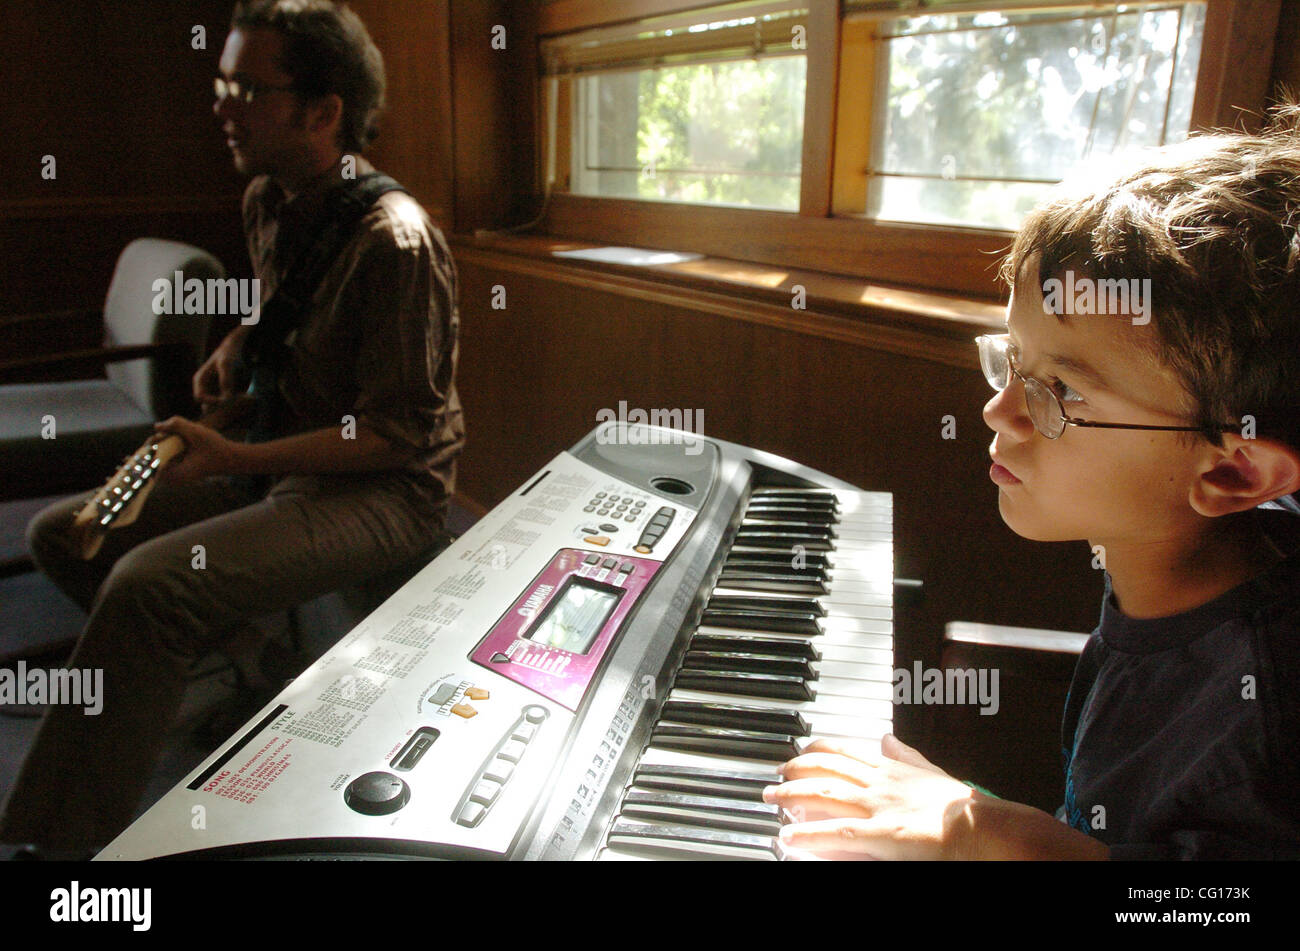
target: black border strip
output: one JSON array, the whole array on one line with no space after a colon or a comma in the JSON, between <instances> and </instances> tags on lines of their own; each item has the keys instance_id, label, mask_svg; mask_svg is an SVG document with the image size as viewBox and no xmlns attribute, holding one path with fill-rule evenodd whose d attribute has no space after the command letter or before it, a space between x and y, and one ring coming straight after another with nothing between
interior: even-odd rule
<instances>
[{"instance_id":1,"label":"black border strip","mask_svg":"<svg viewBox=\"0 0 1300 951\"><path fill-rule=\"evenodd\" d=\"M220 757L190 783L185 787L191 791L197 791L222 767L239 752L259 733L284 712L288 708L288 704L279 704L252 728L248 731Z\"/></svg>"},{"instance_id":2,"label":"black border strip","mask_svg":"<svg viewBox=\"0 0 1300 951\"><path fill-rule=\"evenodd\" d=\"M519 493L520 497L526 496L534 487L550 474L551 470L546 470L524 489Z\"/></svg>"}]
</instances>

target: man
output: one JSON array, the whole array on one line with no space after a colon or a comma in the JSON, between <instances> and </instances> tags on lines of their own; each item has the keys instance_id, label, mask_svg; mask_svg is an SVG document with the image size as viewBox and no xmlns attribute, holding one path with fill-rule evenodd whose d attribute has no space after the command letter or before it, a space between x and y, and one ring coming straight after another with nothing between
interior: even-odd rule
<instances>
[{"instance_id":1,"label":"man","mask_svg":"<svg viewBox=\"0 0 1300 951\"><path fill-rule=\"evenodd\" d=\"M81 497L41 512L28 530L37 563L91 615L68 667L103 670L104 697L100 716L85 716L81 707L52 706L0 818L0 841L73 851L100 848L129 824L184 692L189 664L212 647L230 649L248 638L246 621L407 565L444 544L443 520L465 431L454 381L457 347L456 276L446 243L416 202L400 190L381 195L353 228L283 341L262 341L262 364L274 370L262 383L259 442L239 442L203 425L173 417L159 427L184 439L186 453L167 470L135 524L111 533L91 563L79 561L66 534ZM242 202L246 234L264 305L318 238L333 195L374 170L358 153L371 141L384 93L383 61L355 13L324 0L248 0L237 7L220 62L215 108L238 170L254 176ZM256 327L250 324L228 335L194 378L195 397L208 406L237 394L243 384L241 357Z\"/></svg>"}]
</instances>

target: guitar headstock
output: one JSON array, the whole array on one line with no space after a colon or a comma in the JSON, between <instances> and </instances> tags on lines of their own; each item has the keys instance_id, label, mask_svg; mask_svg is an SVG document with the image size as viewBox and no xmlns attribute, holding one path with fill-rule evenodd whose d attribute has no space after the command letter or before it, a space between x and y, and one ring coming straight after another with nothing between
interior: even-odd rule
<instances>
[{"instance_id":1,"label":"guitar headstock","mask_svg":"<svg viewBox=\"0 0 1300 951\"><path fill-rule=\"evenodd\" d=\"M137 519L146 498L156 483L158 472L175 457L184 451L184 442L177 436L153 436L143 444L86 504L76 513L71 530L83 559L89 560L98 552L108 531L131 524Z\"/></svg>"}]
</instances>

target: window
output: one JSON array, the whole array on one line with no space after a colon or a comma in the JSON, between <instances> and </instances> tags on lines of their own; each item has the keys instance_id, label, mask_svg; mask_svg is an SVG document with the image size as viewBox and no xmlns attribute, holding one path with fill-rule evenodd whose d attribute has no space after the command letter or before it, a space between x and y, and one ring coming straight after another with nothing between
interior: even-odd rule
<instances>
[{"instance_id":1,"label":"window","mask_svg":"<svg viewBox=\"0 0 1300 951\"><path fill-rule=\"evenodd\" d=\"M574 194L792 210L799 210L806 62L802 39L804 10L769 4L740 3L687 16L644 21L627 28L590 31L545 44L542 54L569 122L555 134L568 139L568 190Z\"/></svg>"},{"instance_id":2,"label":"window","mask_svg":"<svg viewBox=\"0 0 1300 951\"><path fill-rule=\"evenodd\" d=\"M758 0L701 7L698 0L542 0L539 19L545 117L544 180L552 184L543 227L554 235L595 242L685 251L769 265L810 269L988 298L999 296L995 261L1026 212L1059 180L1118 151L1181 140L1191 129L1252 123L1265 107L1280 6L1278 0L1122 3L1099 0Z\"/></svg>"},{"instance_id":3,"label":"window","mask_svg":"<svg viewBox=\"0 0 1300 951\"><path fill-rule=\"evenodd\" d=\"M1013 229L1058 181L1098 157L1184 139L1189 128L1205 13L1204 3L1064 7L1036 12L997 11L891 18L865 13L865 29L855 27L850 3L849 41L876 44L874 88L881 94L873 109L867 96L850 97L866 108L845 121L870 122L870 154L856 165L866 177L865 206L845 209L883 219Z\"/></svg>"}]
</instances>

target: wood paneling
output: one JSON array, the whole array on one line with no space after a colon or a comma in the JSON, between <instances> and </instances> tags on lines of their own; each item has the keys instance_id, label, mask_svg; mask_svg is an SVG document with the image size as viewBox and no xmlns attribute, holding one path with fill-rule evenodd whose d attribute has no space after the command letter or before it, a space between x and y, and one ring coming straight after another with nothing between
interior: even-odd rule
<instances>
[{"instance_id":1,"label":"wood paneling","mask_svg":"<svg viewBox=\"0 0 1300 951\"><path fill-rule=\"evenodd\" d=\"M524 225L535 214L540 186L536 169L538 93L536 46L535 4L489 0L451 4L450 41L454 74L453 89L455 152L455 229L460 232ZM493 48L493 30L504 26L505 49Z\"/></svg>"},{"instance_id":2,"label":"wood paneling","mask_svg":"<svg viewBox=\"0 0 1300 951\"><path fill-rule=\"evenodd\" d=\"M1206 42L1203 47L1191 120L1192 128L1233 128L1255 131L1263 121L1261 109L1269 92L1269 68L1273 61L1273 49L1279 22L1280 0L1210 0L1205 25Z\"/></svg>"},{"instance_id":3,"label":"wood paneling","mask_svg":"<svg viewBox=\"0 0 1300 951\"><path fill-rule=\"evenodd\" d=\"M158 0L127 4L74 0L17 0L6 5L6 28L0 38L0 106L6 145L6 174L0 178L0 256L5 272L0 284L0 314L100 307L118 254L132 238L148 235L186 241L213 251L235 275L246 272L246 253L239 230L238 199L244 185L232 168L213 109L211 84L232 8L228 0L201 0L181 5ZM40 353L74 348L102 333L94 320L54 324L39 342ZM32 343L20 335L0 342L0 348L28 351ZM41 177L45 155L54 156L56 178ZM204 48L193 48L197 26L204 27ZM5 357L26 356L30 352L8 352Z\"/></svg>"},{"instance_id":4,"label":"wood paneling","mask_svg":"<svg viewBox=\"0 0 1300 951\"><path fill-rule=\"evenodd\" d=\"M353 0L350 5L364 22L384 56L388 87L388 107L380 122L380 134L366 155L377 167L401 181L441 227L450 231L454 224L454 149L452 107L452 54L450 43L450 0L405 0L397 7L389 0Z\"/></svg>"}]
</instances>

